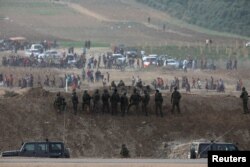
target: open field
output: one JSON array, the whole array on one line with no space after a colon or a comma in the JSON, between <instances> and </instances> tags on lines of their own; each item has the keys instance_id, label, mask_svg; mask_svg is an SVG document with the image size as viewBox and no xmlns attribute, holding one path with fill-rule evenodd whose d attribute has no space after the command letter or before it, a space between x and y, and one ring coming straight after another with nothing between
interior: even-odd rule
<instances>
[{"instance_id":1,"label":"open field","mask_svg":"<svg viewBox=\"0 0 250 167\"><path fill-rule=\"evenodd\" d=\"M132 45L147 46L151 44L156 46L163 45L196 45L200 43L204 43L205 39L211 38L216 45L227 44L234 45L236 40L241 43L246 40L234 36L224 37L223 34L213 33L197 28L191 27L185 24L179 22L162 12L150 8L144 5L135 2L135 0L109 0L104 1L94 0L90 1L86 0L78 1L64 1L62 0L58 3L48 0L43 1L29 0L2 0L0 7L0 17L9 19L5 20L1 20L0 29L0 37L20 36L24 36L31 40L51 39L82 41L90 39L97 43L110 44L110 45L122 43ZM166 24L166 30L162 31L162 24ZM146 21L149 16L151 17L151 22L150 24Z\"/></svg>"}]
</instances>

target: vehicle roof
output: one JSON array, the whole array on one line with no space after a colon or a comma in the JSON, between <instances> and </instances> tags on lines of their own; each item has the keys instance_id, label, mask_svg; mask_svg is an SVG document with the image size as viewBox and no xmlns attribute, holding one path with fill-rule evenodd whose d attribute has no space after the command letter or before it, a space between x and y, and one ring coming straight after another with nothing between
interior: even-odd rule
<instances>
[{"instance_id":1,"label":"vehicle roof","mask_svg":"<svg viewBox=\"0 0 250 167\"><path fill-rule=\"evenodd\" d=\"M60 141L33 141L31 142L24 142L24 144L33 143L31 144L36 143L64 143Z\"/></svg>"},{"instance_id":2,"label":"vehicle roof","mask_svg":"<svg viewBox=\"0 0 250 167\"><path fill-rule=\"evenodd\" d=\"M192 142L192 144L232 144L234 143L221 142Z\"/></svg>"}]
</instances>

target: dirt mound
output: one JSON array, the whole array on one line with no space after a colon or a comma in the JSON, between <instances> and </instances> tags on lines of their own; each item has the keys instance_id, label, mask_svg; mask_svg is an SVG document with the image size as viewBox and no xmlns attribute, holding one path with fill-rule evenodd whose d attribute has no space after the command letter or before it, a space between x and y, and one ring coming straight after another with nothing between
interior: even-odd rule
<instances>
[{"instance_id":1,"label":"dirt mound","mask_svg":"<svg viewBox=\"0 0 250 167\"><path fill-rule=\"evenodd\" d=\"M202 138L239 143L239 148L245 150L250 149L249 136L249 123L250 115L246 115L242 114L241 102L238 98L224 95L218 96L203 96L183 94L181 105L182 114L170 114L170 94L164 94L164 118L156 117L154 111L153 97L151 98L150 107L150 116L146 118L140 110L138 117L134 110L130 115L124 117L98 113L90 114L81 112L76 115L72 115L71 94L62 93L65 98L68 105L65 115L56 113L53 107L53 100L57 93L52 93L39 88L34 88L21 95L6 98L2 97L0 101L0 115L0 125L1 129L0 150L1 151L19 148L22 141L32 141L43 140L48 137L51 140L65 140L66 145L70 148L73 157L119 157L120 148L123 143L127 144L132 157L172 158L186 158L190 142Z\"/></svg>"}]
</instances>

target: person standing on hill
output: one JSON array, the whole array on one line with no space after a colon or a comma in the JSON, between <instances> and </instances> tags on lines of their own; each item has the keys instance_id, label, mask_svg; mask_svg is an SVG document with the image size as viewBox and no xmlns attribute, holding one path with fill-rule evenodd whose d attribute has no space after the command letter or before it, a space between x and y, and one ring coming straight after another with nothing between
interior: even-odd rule
<instances>
[{"instance_id":1,"label":"person standing on hill","mask_svg":"<svg viewBox=\"0 0 250 167\"><path fill-rule=\"evenodd\" d=\"M76 116L77 113L78 99L78 97L75 91L76 90L73 90L72 97L73 111Z\"/></svg>"},{"instance_id":2,"label":"person standing on hill","mask_svg":"<svg viewBox=\"0 0 250 167\"><path fill-rule=\"evenodd\" d=\"M145 116L148 116L148 105L150 100L150 96L147 90L144 90L144 96L142 98L142 111L145 112Z\"/></svg>"},{"instance_id":3,"label":"person standing on hill","mask_svg":"<svg viewBox=\"0 0 250 167\"><path fill-rule=\"evenodd\" d=\"M124 93L123 94L120 99L120 104L122 116L124 116L127 108L128 106L128 97L126 96L126 92Z\"/></svg>"},{"instance_id":4,"label":"person standing on hill","mask_svg":"<svg viewBox=\"0 0 250 167\"><path fill-rule=\"evenodd\" d=\"M114 115L115 113L115 116L118 112L117 108L118 106L119 101L120 103L120 97L118 93L117 94L117 90L116 88L110 98L111 108L111 114Z\"/></svg>"},{"instance_id":5,"label":"person standing on hill","mask_svg":"<svg viewBox=\"0 0 250 167\"><path fill-rule=\"evenodd\" d=\"M60 93L61 92L58 92L55 100L54 101L54 106L58 113L61 113L63 111L61 109L63 108L61 107L63 104L62 98L63 99Z\"/></svg>"},{"instance_id":6,"label":"person standing on hill","mask_svg":"<svg viewBox=\"0 0 250 167\"><path fill-rule=\"evenodd\" d=\"M110 112L109 102L110 98L110 95L107 89L104 89L104 93L102 95L102 101L103 105L102 110L103 114L106 112Z\"/></svg>"},{"instance_id":7,"label":"person standing on hill","mask_svg":"<svg viewBox=\"0 0 250 167\"><path fill-rule=\"evenodd\" d=\"M180 113L180 109L179 105L181 97L181 95L179 91L177 91L177 86L176 88L175 86L174 91L171 96L172 110L171 111L173 115L175 108L176 106L179 114Z\"/></svg>"},{"instance_id":8,"label":"person standing on hill","mask_svg":"<svg viewBox=\"0 0 250 167\"><path fill-rule=\"evenodd\" d=\"M244 86L242 89L242 94L241 92L240 98L242 98L243 104L244 115L245 114L246 114L250 113L248 109L248 96L249 98L248 93L245 88Z\"/></svg>"},{"instance_id":9,"label":"person standing on hill","mask_svg":"<svg viewBox=\"0 0 250 167\"><path fill-rule=\"evenodd\" d=\"M156 116L158 116L158 110L160 110L161 117L163 117L162 108L163 99L162 95L157 88L155 95L155 108Z\"/></svg>"},{"instance_id":10,"label":"person standing on hill","mask_svg":"<svg viewBox=\"0 0 250 167\"><path fill-rule=\"evenodd\" d=\"M130 102L128 106L127 113L129 113L130 108L133 106L137 107L136 108L137 113L139 109L139 104L141 100L141 97L135 88L134 91L132 95L131 94L130 98L129 102Z\"/></svg>"},{"instance_id":11,"label":"person standing on hill","mask_svg":"<svg viewBox=\"0 0 250 167\"><path fill-rule=\"evenodd\" d=\"M88 106L89 113L91 109L90 110L90 105L91 97L88 93L87 90L85 90L82 97L82 111L84 111L86 105L87 106Z\"/></svg>"},{"instance_id":12,"label":"person standing on hill","mask_svg":"<svg viewBox=\"0 0 250 167\"><path fill-rule=\"evenodd\" d=\"M100 99L101 97L98 89L97 89L94 94L93 97L93 113L95 113L99 112L99 105Z\"/></svg>"}]
</instances>

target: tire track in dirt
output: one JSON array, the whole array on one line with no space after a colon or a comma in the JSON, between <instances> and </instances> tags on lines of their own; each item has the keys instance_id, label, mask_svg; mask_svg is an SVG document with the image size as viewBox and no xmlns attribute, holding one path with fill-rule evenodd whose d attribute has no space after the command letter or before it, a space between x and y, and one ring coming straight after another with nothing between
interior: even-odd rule
<instances>
[{"instance_id":1,"label":"tire track in dirt","mask_svg":"<svg viewBox=\"0 0 250 167\"><path fill-rule=\"evenodd\" d=\"M108 18L97 13L89 10L81 5L71 2L59 2L62 4L66 5L70 8L78 12L83 15L86 15L90 17L94 18L99 21L104 22L121 23L128 23L135 22L135 21L129 20L117 20ZM156 25L147 23L148 22L140 22L136 21L137 23L138 23L148 28L155 29L153 30L159 31L163 31L161 30L163 29ZM188 34L181 33L170 29L165 30L165 32L169 33L173 33L179 35L188 37L192 37L192 35Z\"/></svg>"}]
</instances>

